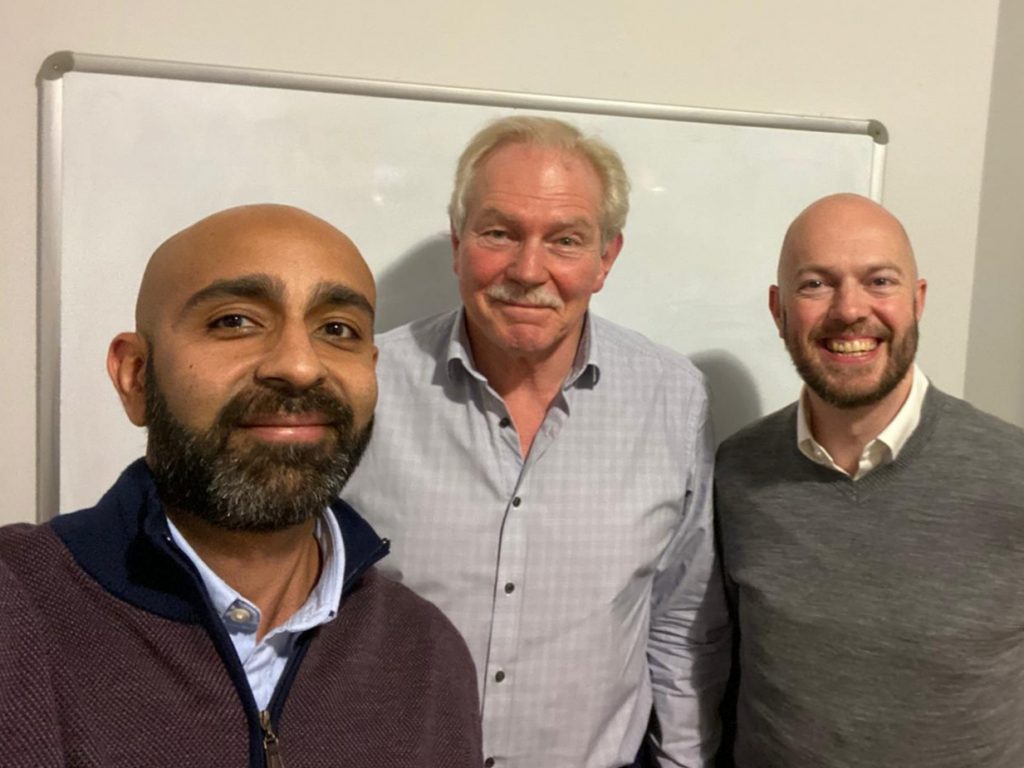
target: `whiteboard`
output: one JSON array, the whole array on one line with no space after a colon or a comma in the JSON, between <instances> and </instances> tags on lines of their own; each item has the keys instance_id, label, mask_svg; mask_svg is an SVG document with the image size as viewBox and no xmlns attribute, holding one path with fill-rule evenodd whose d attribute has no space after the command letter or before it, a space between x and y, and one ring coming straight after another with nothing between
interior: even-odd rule
<instances>
[{"instance_id":1,"label":"whiteboard","mask_svg":"<svg viewBox=\"0 0 1024 768\"><path fill-rule=\"evenodd\" d=\"M522 111L559 116L606 140L621 153L634 185L623 250L593 309L691 357L708 375L718 438L792 400L800 387L767 310L767 286L773 282L777 249L789 220L816 197L842 190L880 197L886 133L878 121L762 114L405 84L199 65L63 53L48 58L40 73L39 518L94 504L127 464L144 452L145 432L130 425L105 374L106 345L117 332L132 329L135 294L148 256L167 236L216 210L244 203L277 202L300 206L337 225L357 242L379 282L378 332L458 304L445 216L456 159L469 137L492 118Z\"/></svg>"}]
</instances>

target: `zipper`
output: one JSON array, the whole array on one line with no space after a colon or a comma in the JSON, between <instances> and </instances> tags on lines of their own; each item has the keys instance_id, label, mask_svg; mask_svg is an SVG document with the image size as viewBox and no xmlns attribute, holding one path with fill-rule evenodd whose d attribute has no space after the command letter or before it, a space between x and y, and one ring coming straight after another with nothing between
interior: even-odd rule
<instances>
[{"instance_id":1,"label":"zipper","mask_svg":"<svg viewBox=\"0 0 1024 768\"><path fill-rule=\"evenodd\" d=\"M264 753L266 760L266 768L284 768L283 758L281 757L279 740L273 729L270 714L268 710L262 710L259 715L261 727L264 735L263 740Z\"/></svg>"}]
</instances>

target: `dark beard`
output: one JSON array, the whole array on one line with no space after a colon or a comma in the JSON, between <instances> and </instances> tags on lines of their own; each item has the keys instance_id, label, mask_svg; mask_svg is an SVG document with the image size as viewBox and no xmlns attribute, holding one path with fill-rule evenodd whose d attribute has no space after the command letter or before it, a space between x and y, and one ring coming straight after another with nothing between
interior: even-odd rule
<instances>
[{"instance_id":1,"label":"dark beard","mask_svg":"<svg viewBox=\"0 0 1024 768\"><path fill-rule=\"evenodd\" d=\"M831 382L817 362L805 355L802 348L794 349L787 337L787 345L794 364L805 384L825 402L841 409L854 409L878 403L891 393L905 377L915 359L918 342L918 326L915 321L897 343L890 339L891 351L890 357L878 385L874 389L867 391L848 390Z\"/></svg>"},{"instance_id":2,"label":"dark beard","mask_svg":"<svg viewBox=\"0 0 1024 768\"><path fill-rule=\"evenodd\" d=\"M353 409L321 387L295 393L255 384L234 396L219 413L213 425L204 432L193 432L172 415L150 364L145 377L145 400L148 431L147 457L162 502L193 514L211 524L227 530L259 532L277 531L306 521L321 511L337 496L356 467L371 437L372 419L363 430L353 433ZM257 442L240 447L228 445L233 433L246 415L275 413L302 413L314 411L325 415L333 427L326 440L315 444L274 444Z\"/></svg>"}]
</instances>

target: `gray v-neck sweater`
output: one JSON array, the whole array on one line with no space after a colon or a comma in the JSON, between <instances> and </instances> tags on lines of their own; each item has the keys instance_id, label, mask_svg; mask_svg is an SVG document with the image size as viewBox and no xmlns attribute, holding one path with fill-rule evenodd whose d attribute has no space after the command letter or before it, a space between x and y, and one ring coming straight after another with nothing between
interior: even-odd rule
<instances>
[{"instance_id":1,"label":"gray v-neck sweater","mask_svg":"<svg viewBox=\"0 0 1024 768\"><path fill-rule=\"evenodd\" d=\"M737 767L776 766L788 768L1018 768L1024 767L1024 432L933 388L929 388L918 427L896 460L856 481L804 458L796 446L796 405L789 406L728 439L718 452L716 500L724 565L738 629L739 684L734 759Z\"/></svg>"}]
</instances>

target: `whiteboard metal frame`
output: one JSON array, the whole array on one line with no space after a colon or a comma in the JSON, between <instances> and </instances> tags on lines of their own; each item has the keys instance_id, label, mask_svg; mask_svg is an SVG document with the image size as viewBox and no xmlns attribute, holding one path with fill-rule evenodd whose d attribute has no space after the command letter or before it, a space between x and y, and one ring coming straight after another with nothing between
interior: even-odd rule
<instances>
[{"instance_id":1,"label":"whiteboard metal frame","mask_svg":"<svg viewBox=\"0 0 1024 768\"><path fill-rule=\"evenodd\" d=\"M36 78L39 91L38 237L37 410L37 520L47 520L58 508L60 441L60 311L62 243L62 142L63 76L70 72L106 74L402 99L560 112L595 114L686 122L866 135L873 139L870 198L881 201L888 131L879 120L805 116L776 113L718 109L478 89L366 79L61 51L46 57Z\"/></svg>"}]
</instances>

